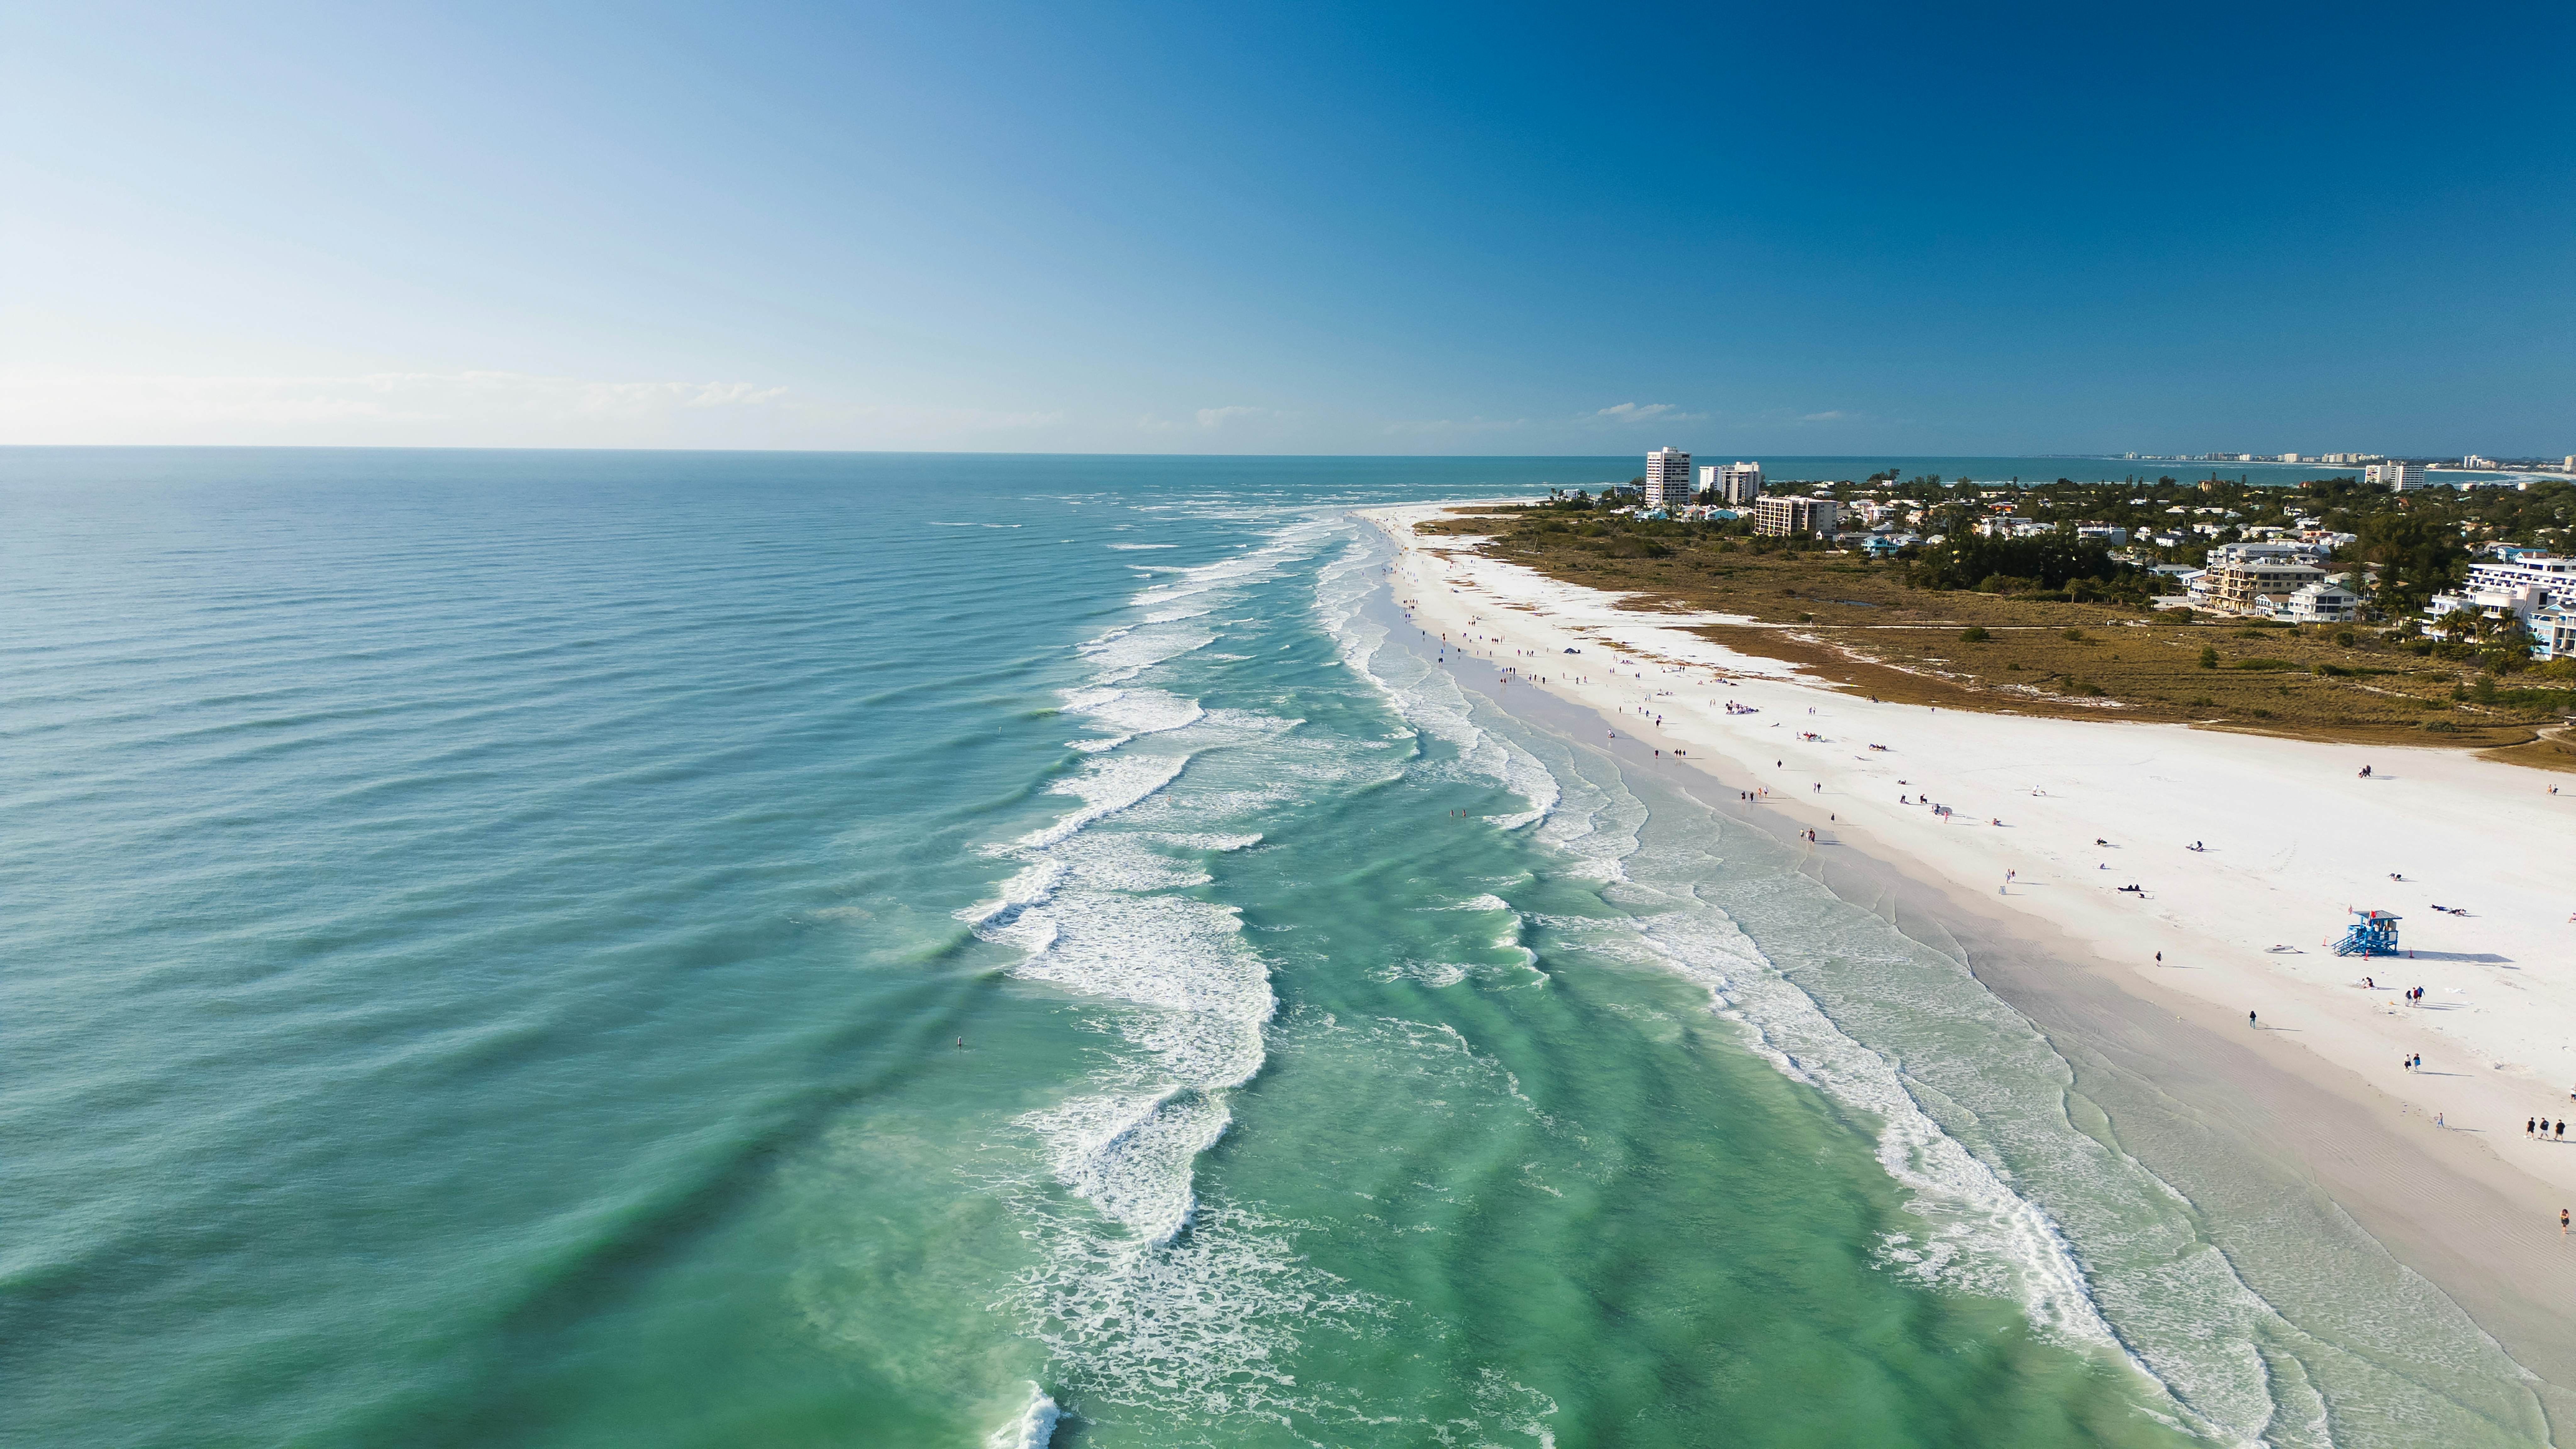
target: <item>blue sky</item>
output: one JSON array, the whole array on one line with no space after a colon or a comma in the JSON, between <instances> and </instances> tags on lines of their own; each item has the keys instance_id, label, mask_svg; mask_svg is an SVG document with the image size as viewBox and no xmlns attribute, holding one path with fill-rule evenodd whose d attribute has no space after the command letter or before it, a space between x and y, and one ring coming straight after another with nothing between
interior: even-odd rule
<instances>
[{"instance_id":1,"label":"blue sky","mask_svg":"<svg viewBox=\"0 0 2576 1449\"><path fill-rule=\"evenodd\" d=\"M2576 36L2568 6L1690 7L1120 5L177 7L36 3L0 18L0 441L892 448L1111 452L1612 453L1670 443L1704 453L2209 450L2576 452L2576 115L2562 75Z\"/></svg>"}]
</instances>

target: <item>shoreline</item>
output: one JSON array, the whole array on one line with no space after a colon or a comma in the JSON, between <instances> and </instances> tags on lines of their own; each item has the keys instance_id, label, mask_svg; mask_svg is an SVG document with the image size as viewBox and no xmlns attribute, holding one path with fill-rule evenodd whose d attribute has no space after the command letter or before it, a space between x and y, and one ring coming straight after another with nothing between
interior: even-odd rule
<instances>
[{"instance_id":1,"label":"shoreline","mask_svg":"<svg viewBox=\"0 0 2576 1449\"><path fill-rule=\"evenodd\" d=\"M1764 796L1738 812L1784 840L1816 831L1809 872L1845 899L1955 941L1982 982L2049 1036L2069 1062L2152 1111L2223 1124L2252 1154L2327 1195L2403 1266L2436 1286L2541 1382L2529 1385L2555 1423L2576 1416L2576 1343L2562 1305L2576 1300L2576 1247L2553 1231L2558 1207L2576 1204L2576 1145L2522 1141L2517 1118L2545 1110L2576 1120L2576 988L2541 977L2576 944L2576 889L2547 879L2553 843L2576 839L2575 794L2549 797L2544 773L2437 749L2321 744L2163 725L1986 714L1870 701L1684 631L1721 616L1629 613L1614 596L1478 555L1474 537L1422 538L1410 526L1448 503L1361 510L1399 546L1393 583L1418 626L1602 723L1622 763ZM2319 942L2342 927L2345 905L2397 910L2412 958L2338 958ZM2472 905L2467 918L2427 910L2429 900ZM2425 1004L2404 1006L2398 987L2420 984ZM1936 819L1924 794L1959 811ZM2420 1051L2423 1072L2397 1066Z\"/></svg>"}]
</instances>

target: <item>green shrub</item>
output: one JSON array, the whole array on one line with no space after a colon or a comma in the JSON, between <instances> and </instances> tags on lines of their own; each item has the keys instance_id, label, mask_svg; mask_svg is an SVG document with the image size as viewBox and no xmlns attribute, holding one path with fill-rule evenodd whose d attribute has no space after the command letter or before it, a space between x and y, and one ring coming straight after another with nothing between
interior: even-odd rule
<instances>
[{"instance_id":1,"label":"green shrub","mask_svg":"<svg viewBox=\"0 0 2576 1449\"><path fill-rule=\"evenodd\" d=\"M2205 646L2201 649L2198 659L2198 666L2205 669L2216 669L2219 665L2219 654L2214 646Z\"/></svg>"},{"instance_id":2,"label":"green shrub","mask_svg":"<svg viewBox=\"0 0 2576 1449\"><path fill-rule=\"evenodd\" d=\"M2296 667L2291 661L2268 658L2254 658L2234 662L2230 667L2242 671L2275 671L2292 669Z\"/></svg>"},{"instance_id":3,"label":"green shrub","mask_svg":"<svg viewBox=\"0 0 2576 1449\"><path fill-rule=\"evenodd\" d=\"M1985 642L1992 637L1989 631L1981 626L1971 626L1961 632L1960 638L1962 642Z\"/></svg>"}]
</instances>

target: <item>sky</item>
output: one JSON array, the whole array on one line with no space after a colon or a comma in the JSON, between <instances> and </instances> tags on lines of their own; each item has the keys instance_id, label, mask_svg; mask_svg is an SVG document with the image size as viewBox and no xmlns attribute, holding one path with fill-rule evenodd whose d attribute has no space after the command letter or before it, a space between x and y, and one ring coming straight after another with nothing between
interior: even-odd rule
<instances>
[{"instance_id":1,"label":"sky","mask_svg":"<svg viewBox=\"0 0 2576 1449\"><path fill-rule=\"evenodd\" d=\"M1962 5L1060 4L148 6L27 0L0 19L0 443L786 448L1145 453L1743 454L2323 451L2561 456L2576 444L2576 111L2565 77L2576 20L2571 6Z\"/></svg>"}]
</instances>

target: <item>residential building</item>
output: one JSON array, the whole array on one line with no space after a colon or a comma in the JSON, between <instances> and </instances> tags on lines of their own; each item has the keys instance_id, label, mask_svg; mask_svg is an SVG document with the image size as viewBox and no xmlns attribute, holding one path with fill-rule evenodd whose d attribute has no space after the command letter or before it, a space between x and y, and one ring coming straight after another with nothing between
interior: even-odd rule
<instances>
[{"instance_id":1,"label":"residential building","mask_svg":"<svg viewBox=\"0 0 2576 1449\"><path fill-rule=\"evenodd\" d=\"M1763 473L1759 462L1738 461L1730 466L1717 468L1714 486L1719 495L1718 501L1726 505L1740 508L1751 504L1762 495Z\"/></svg>"},{"instance_id":2,"label":"residential building","mask_svg":"<svg viewBox=\"0 0 2576 1449\"><path fill-rule=\"evenodd\" d=\"M2425 485L2425 471L2422 465L2408 462L2390 461L2364 467L2364 483L2384 484L2397 492Z\"/></svg>"},{"instance_id":3,"label":"residential building","mask_svg":"<svg viewBox=\"0 0 2576 1449\"><path fill-rule=\"evenodd\" d=\"M2303 461L2301 455L2295 452L2289 452L2278 455L2278 462L2295 464Z\"/></svg>"},{"instance_id":4,"label":"residential building","mask_svg":"<svg viewBox=\"0 0 2576 1449\"><path fill-rule=\"evenodd\" d=\"M2527 624L2535 638L2533 653L2535 659L2546 660L2576 658L2576 608L2556 606L2538 612Z\"/></svg>"},{"instance_id":5,"label":"residential building","mask_svg":"<svg viewBox=\"0 0 2576 1449\"><path fill-rule=\"evenodd\" d=\"M2519 553L2511 558L2477 560L2472 563L2464 592L2482 591L2505 592L2526 588L2536 590L2542 603L2576 607L2576 558L2533 553Z\"/></svg>"},{"instance_id":6,"label":"residential building","mask_svg":"<svg viewBox=\"0 0 2576 1449\"><path fill-rule=\"evenodd\" d=\"M2123 527L2097 523L2083 523L2076 525L2074 532L2079 539L2097 541L2116 546L2126 545L2129 538L2128 531Z\"/></svg>"},{"instance_id":7,"label":"residential building","mask_svg":"<svg viewBox=\"0 0 2576 1449\"><path fill-rule=\"evenodd\" d=\"M2462 457L2460 466L2465 469L2484 470L2496 469L2497 465L2492 459L2476 454L2469 454Z\"/></svg>"},{"instance_id":8,"label":"residential building","mask_svg":"<svg viewBox=\"0 0 2576 1449\"><path fill-rule=\"evenodd\" d=\"M1690 454L1665 446L1646 455L1646 478L1643 505L1649 509L1661 508L1674 512L1692 504Z\"/></svg>"},{"instance_id":9,"label":"residential building","mask_svg":"<svg viewBox=\"0 0 2576 1449\"><path fill-rule=\"evenodd\" d=\"M1757 533L1769 536L1787 536L1803 533L1829 535L1837 531L1839 520L1839 504L1832 499L1793 495L1768 495L1757 498L1754 508Z\"/></svg>"},{"instance_id":10,"label":"residential building","mask_svg":"<svg viewBox=\"0 0 2576 1449\"><path fill-rule=\"evenodd\" d=\"M2052 525L2036 520L2019 518L2006 513L2000 513L1979 521L1974 526L1974 532L1985 536L2003 538L2025 538L2049 534L2055 531Z\"/></svg>"},{"instance_id":11,"label":"residential building","mask_svg":"<svg viewBox=\"0 0 2576 1449\"><path fill-rule=\"evenodd\" d=\"M2509 615L2530 624L2542 613L2556 607L2548 593L2539 587L2528 585L2508 587L2481 586L2473 583L2456 592L2433 595L2425 610L2426 616L2435 620L2456 612L2470 611L2490 620L2501 620Z\"/></svg>"},{"instance_id":12,"label":"residential building","mask_svg":"<svg viewBox=\"0 0 2576 1449\"><path fill-rule=\"evenodd\" d=\"M2265 597L2284 598L2309 585L2323 582L2324 571L2310 564L2278 558L2219 558L2215 549L2203 580L2194 582L2194 594L2201 594L2204 582L2210 606L2229 613L2269 615L2272 607Z\"/></svg>"},{"instance_id":13,"label":"residential building","mask_svg":"<svg viewBox=\"0 0 2576 1449\"><path fill-rule=\"evenodd\" d=\"M2274 617L2296 624L2350 623L2358 616L2360 596L2340 584L2327 579L2294 589Z\"/></svg>"},{"instance_id":14,"label":"residential building","mask_svg":"<svg viewBox=\"0 0 2576 1449\"><path fill-rule=\"evenodd\" d=\"M2292 563L2305 562L2320 563L2331 554L2332 546L2302 541L2271 540L2220 544L2209 550L2209 565L2269 562Z\"/></svg>"}]
</instances>

